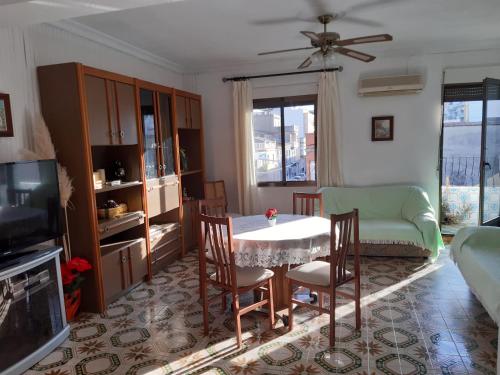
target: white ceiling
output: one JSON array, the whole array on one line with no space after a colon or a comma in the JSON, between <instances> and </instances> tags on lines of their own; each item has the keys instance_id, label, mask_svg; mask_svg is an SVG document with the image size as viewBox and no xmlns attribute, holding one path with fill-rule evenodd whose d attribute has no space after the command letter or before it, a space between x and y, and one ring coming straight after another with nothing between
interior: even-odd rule
<instances>
[{"instance_id":1,"label":"white ceiling","mask_svg":"<svg viewBox=\"0 0 500 375\"><path fill-rule=\"evenodd\" d=\"M96 14L159 4L178 0L71 0L0 0L0 27L21 26L46 22L50 22L93 14Z\"/></svg>"},{"instance_id":2,"label":"white ceiling","mask_svg":"<svg viewBox=\"0 0 500 375\"><path fill-rule=\"evenodd\" d=\"M388 32L394 36L393 42L359 46L359 50L380 55L404 55L492 48L500 48L500 0L278 0L186 0L173 3L90 16L79 18L79 22L180 64L189 70L201 70L258 61L268 61L284 55L260 57L256 53L268 50L308 46L307 38L299 34L300 30L322 31L319 23L298 20L311 19L323 12L336 12L347 11L348 16L369 20L380 25L359 25L340 20L329 25L329 29L340 33L343 38ZM262 25L263 21L279 18L297 18L297 21ZM312 51L290 53L290 57L300 61Z\"/></svg>"},{"instance_id":3,"label":"white ceiling","mask_svg":"<svg viewBox=\"0 0 500 375\"><path fill-rule=\"evenodd\" d=\"M311 51L296 52L286 55L256 56L261 51L309 46L308 40L300 34L299 30L321 31L322 27L319 23L310 21L321 13L346 11L348 16L370 21L367 25L354 24L341 19L329 25L329 30L338 32L344 38L389 32L395 37L393 42L356 46L359 50L379 56L393 56L481 49L500 48L500 0L235 0L101 0L97 1L69 0L21 0L19 4L0 6L0 23L4 9L9 7L49 3L80 4L78 10L92 8L92 13L100 13L77 18L77 22L181 65L188 71L199 71L261 61L277 61L288 56L300 63ZM285 21L273 24L265 22L273 19ZM66 17L75 17L82 14L73 14ZM10 2L16 0L0 0Z\"/></svg>"}]
</instances>

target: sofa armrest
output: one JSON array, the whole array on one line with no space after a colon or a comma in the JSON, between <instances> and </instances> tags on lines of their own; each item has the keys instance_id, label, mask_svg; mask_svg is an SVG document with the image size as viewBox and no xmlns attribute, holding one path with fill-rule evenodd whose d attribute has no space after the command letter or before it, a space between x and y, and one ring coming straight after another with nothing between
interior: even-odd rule
<instances>
[{"instance_id":1,"label":"sofa armrest","mask_svg":"<svg viewBox=\"0 0 500 375\"><path fill-rule=\"evenodd\" d=\"M438 223L432 212L425 212L417 215L411 220L419 230L422 234L426 248L432 251L432 257L434 258L438 256L440 249L444 248L444 243L443 243Z\"/></svg>"}]
</instances>

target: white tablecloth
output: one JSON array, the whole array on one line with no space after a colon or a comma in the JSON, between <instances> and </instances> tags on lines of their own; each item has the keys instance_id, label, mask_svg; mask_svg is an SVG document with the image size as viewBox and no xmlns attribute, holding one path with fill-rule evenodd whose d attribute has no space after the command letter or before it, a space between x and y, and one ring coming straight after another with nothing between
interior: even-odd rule
<instances>
[{"instance_id":1,"label":"white tablecloth","mask_svg":"<svg viewBox=\"0 0 500 375\"><path fill-rule=\"evenodd\" d=\"M233 239L235 254L235 261L238 266L245 267L277 267L286 264L301 264L309 262L316 258L330 255L330 220L324 218L295 215L279 214L275 227L270 226L264 215L238 217L233 219Z\"/></svg>"}]
</instances>

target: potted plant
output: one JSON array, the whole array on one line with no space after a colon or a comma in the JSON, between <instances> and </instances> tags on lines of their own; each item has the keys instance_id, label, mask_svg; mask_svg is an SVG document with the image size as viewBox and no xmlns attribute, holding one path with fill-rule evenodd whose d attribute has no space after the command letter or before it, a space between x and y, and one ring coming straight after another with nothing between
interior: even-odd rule
<instances>
[{"instance_id":1,"label":"potted plant","mask_svg":"<svg viewBox=\"0 0 500 375\"><path fill-rule=\"evenodd\" d=\"M265 215L267 219L270 226L272 226L276 225L276 222L278 214L278 210L275 208L269 208L268 210L267 208Z\"/></svg>"},{"instance_id":2,"label":"potted plant","mask_svg":"<svg viewBox=\"0 0 500 375\"><path fill-rule=\"evenodd\" d=\"M76 315L81 302L81 283L85 280L82 273L92 269L92 267L88 261L82 258L75 257L67 262L61 264L61 271L64 294L64 299L66 311L66 317L67 321L73 320Z\"/></svg>"}]
</instances>

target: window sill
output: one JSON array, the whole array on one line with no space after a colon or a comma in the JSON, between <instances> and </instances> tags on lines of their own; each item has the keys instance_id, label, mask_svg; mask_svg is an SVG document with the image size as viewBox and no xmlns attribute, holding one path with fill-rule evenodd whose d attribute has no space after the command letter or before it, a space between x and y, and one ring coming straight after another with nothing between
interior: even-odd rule
<instances>
[{"instance_id":1,"label":"window sill","mask_svg":"<svg viewBox=\"0 0 500 375\"><path fill-rule=\"evenodd\" d=\"M284 182L278 181L276 182L261 182L257 183L257 187L304 187L309 186L309 187L318 185L316 181L290 181Z\"/></svg>"}]
</instances>

